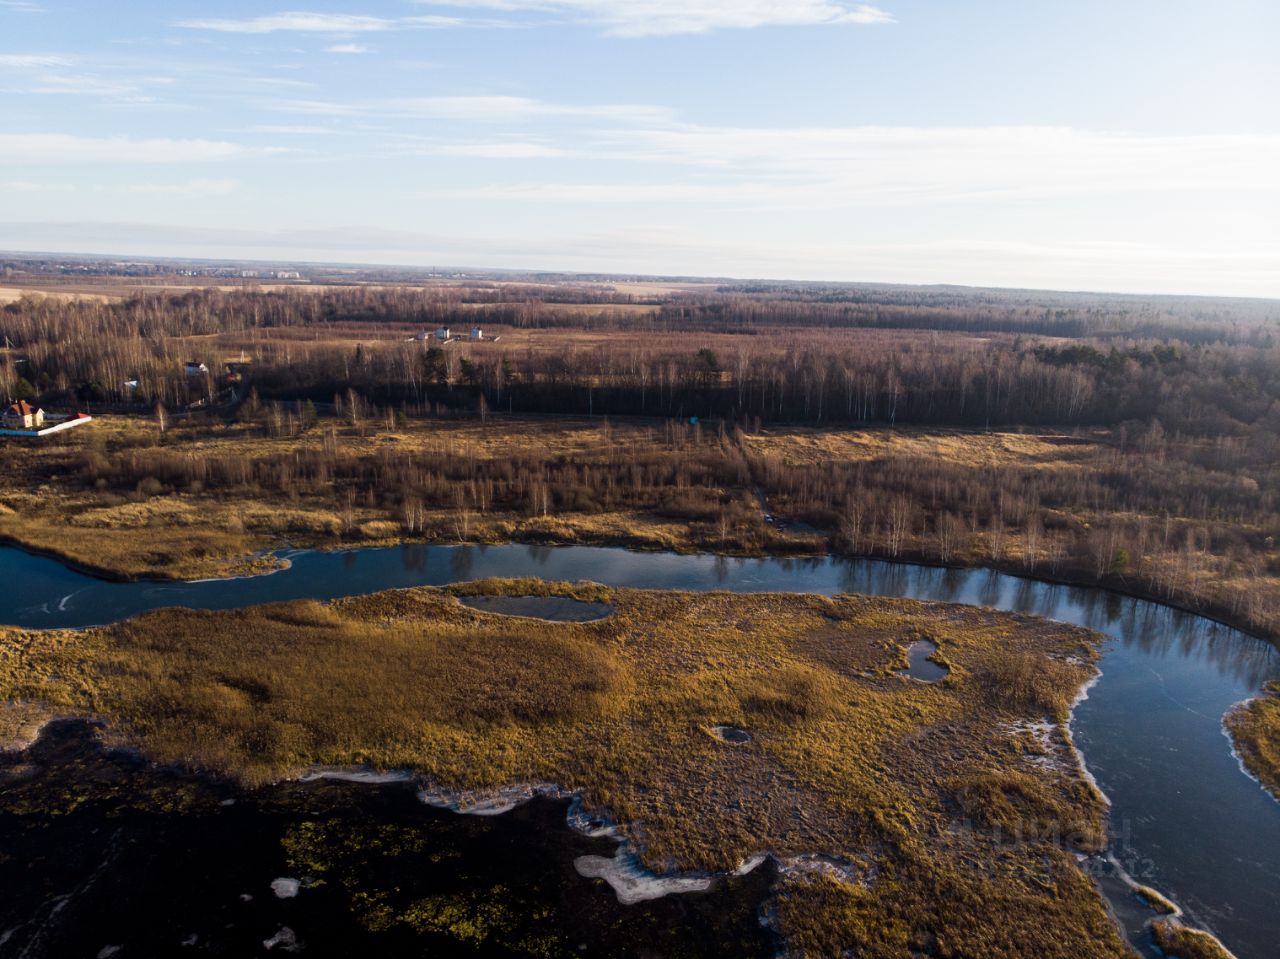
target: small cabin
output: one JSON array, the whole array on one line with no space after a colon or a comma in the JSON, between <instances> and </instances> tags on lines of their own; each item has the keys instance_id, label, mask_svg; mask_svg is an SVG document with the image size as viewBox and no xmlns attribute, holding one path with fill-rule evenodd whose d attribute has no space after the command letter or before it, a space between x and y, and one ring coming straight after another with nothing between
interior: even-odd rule
<instances>
[{"instance_id":1,"label":"small cabin","mask_svg":"<svg viewBox=\"0 0 1280 959\"><path fill-rule=\"evenodd\" d=\"M11 405L0 417L0 426L9 429L38 429L43 425L45 417L42 409L30 405L24 400L19 400Z\"/></svg>"},{"instance_id":2,"label":"small cabin","mask_svg":"<svg viewBox=\"0 0 1280 959\"><path fill-rule=\"evenodd\" d=\"M472 328L470 331L469 337L471 341L481 341L484 339L481 328L477 326Z\"/></svg>"},{"instance_id":3,"label":"small cabin","mask_svg":"<svg viewBox=\"0 0 1280 959\"><path fill-rule=\"evenodd\" d=\"M436 338L443 341L448 341L452 335L451 329L447 327L442 327L435 332Z\"/></svg>"},{"instance_id":4,"label":"small cabin","mask_svg":"<svg viewBox=\"0 0 1280 959\"><path fill-rule=\"evenodd\" d=\"M204 363L197 361L188 361L185 365L185 375L193 377L209 373L208 368Z\"/></svg>"}]
</instances>

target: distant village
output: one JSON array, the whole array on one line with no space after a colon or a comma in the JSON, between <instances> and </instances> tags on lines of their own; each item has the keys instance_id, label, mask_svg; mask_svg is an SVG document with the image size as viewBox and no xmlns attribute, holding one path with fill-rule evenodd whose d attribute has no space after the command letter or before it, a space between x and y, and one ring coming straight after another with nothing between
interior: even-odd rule
<instances>
[{"instance_id":1,"label":"distant village","mask_svg":"<svg viewBox=\"0 0 1280 959\"><path fill-rule=\"evenodd\" d=\"M457 334L456 336L450 327L441 327L434 331L423 330L416 334L414 339L418 341L425 341L434 340L447 343L454 341L481 342L497 342L501 337L493 336L486 337L480 327L471 327L467 335Z\"/></svg>"}]
</instances>

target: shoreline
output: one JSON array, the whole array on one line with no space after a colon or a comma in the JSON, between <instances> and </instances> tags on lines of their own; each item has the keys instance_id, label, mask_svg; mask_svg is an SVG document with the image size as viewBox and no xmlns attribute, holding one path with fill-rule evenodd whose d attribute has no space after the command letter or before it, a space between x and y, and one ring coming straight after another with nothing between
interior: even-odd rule
<instances>
[{"instance_id":1,"label":"shoreline","mask_svg":"<svg viewBox=\"0 0 1280 959\"><path fill-rule=\"evenodd\" d=\"M988 572L1048 585L1102 591L1122 598L1151 603L1183 614L1196 616L1280 649L1280 633L1271 634L1214 605L1199 608L1179 599L1159 596L1154 592L1105 580L1089 580L1086 576L1054 575L1026 571L1009 562L945 563L917 554L889 557L871 553L847 553L798 549L793 551L712 551L668 545L643 545L629 539L605 537L581 541L508 538L489 541L435 540L406 538L345 543L329 543L301 546L286 543L274 548L264 548L241 558L248 562L268 556L282 560L280 566L258 572L189 579L156 571L134 575L113 568L86 563L49 546L34 545L0 532L0 547L7 546L32 555L53 560L71 570L107 583L197 583L222 582L263 577L288 570L291 564L282 554L334 553L419 546L460 547L514 546L617 549L638 553L665 553L684 556L712 556L739 559L815 559L874 562L964 572Z\"/></svg>"},{"instance_id":2,"label":"shoreline","mask_svg":"<svg viewBox=\"0 0 1280 959\"><path fill-rule=\"evenodd\" d=\"M1231 754L1246 777L1255 782L1264 793L1275 802L1280 803L1280 788L1274 788L1265 781L1261 774L1252 768L1250 759L1246 755L1239 738L1232 727L1233 720L1248 714L1249 710L1257 704L1267 700L1277 698L1277 694L1264 688L1259 694L1236 703L1225 712L1220 723L1220 730L1231 746Z\"/></svg>"},{"instance_id":3,"label":"shoreline","mask_svg":"<svg viewBox=\"0 0 1280 959\"><path fill-rule=\"evenodd\" d=\"M551 798L572 798L578 794L550 784L515 784L497 790L497 802L482 800L468 804L465 800L478 798L466 791L455 792L435 790L432 794L438 801L429 800L425 788L419 795L420 799L430 805L447 808L460 814L483 815L500 815L538 796L547 796ZM736 870L703 874L674 872L668 873L655 872L639 867L641 875L636 871L641 852L629 840L620 838L619 850L614 858L618 865L607 870L601 867L590 874L609 883L623 902L620 886L634 883L635 880L659 880L668 879L675 881L725 877L736 874ZM1095 669L1095 673L1080 686L1072 700L1065 720L1059 724L1074 759L1079 775L1088 782L1109 810L1111 803L1089 770L1083 754L1076 745L1071 733L1071 727L1077 707L1088 699L1090 691L1102 678L1101 669ZM387 772L371 769L335 768L307 770L298 777L289 776L284 778L318 779L329 778L375 784L409 780L413 775L404 770ZM772 849L754 853L745 860L752 861L761 856L772 859L783 874L787 874L787 863L793 860L799 863L815 856L829 856L825 853L811 853L794 856L782 856ZM1250 699L1237 704L1225 714L1221 726L1232 747L1232 753L1244 773L1261 784L1257 777L1251 774L1240 755L1226 722L1231 713L1254 700ZM34 732L34 737L25 744L6 744L8 751L20 751L40 737L49 723L65 717L50 717L41 722ZM1134 889L1138 885L1117 866L1122 878ZM816 554L812 558L830 560L843 558L829 554ZM254 575L268 575L283 570L277 569L264 574ZM895 561L906 565L911 561ZM670 892L694 890L680 890L672 888ZM938 605L948 605L944 600ZM1175 917L1182 914L1180 908ZM1277 798L1262 786L1272 797ZM485 807L477 810L476 805ZM1099 895L1105 896L1099 888Z\"/></svg>"}]
</instances>

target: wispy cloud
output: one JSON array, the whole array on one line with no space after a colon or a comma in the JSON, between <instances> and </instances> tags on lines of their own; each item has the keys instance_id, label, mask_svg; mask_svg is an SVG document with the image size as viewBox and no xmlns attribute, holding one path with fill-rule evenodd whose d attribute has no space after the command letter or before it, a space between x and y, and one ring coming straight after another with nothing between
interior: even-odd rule
<instances>
[{"instance_id":1,"label":"wispy cloud","mask_svg":"<svg viewBox=\"0 0 1280 959\"><path fill-rule=\"evenodd\" d=\"M36 68L66 67L72 65L74 59L70 56L55 54L0 54L0 67L25 69Z\"/></svg>"},{"instance_id":2,"label":"wispy cloud","mask_svg":"<svg viewBox=\"0 0 1280 959\"><path fill-rule=\"evenodd\" d=\"M819 210L836 207L1005 201L1023 203L1069 196L1141 195L1164 192L1174 195L1251 191L1259 197L1279 197L1280 136L1230 135L1159 136L1033 127L946 128L726 128L674 125L665 128L590 130L577 145L556 144L567 155L596 162L597 182L499 182L452 193L483 200L591 204L731 204L758 208ZM626 170L614 180L609 170Z\"/></svg>"},{"instance_id":3,"label":"wispy cloud","mask_svg":"<svg viewBox=\"0 0 1280 959\"><path fill-rule=\"evenodd\" d=\"M11 165L57 163L98 163L165 164L212 162L284 152L276 147L257 148L229 142L200 139L138 139L126 136L100 137L37 133L33 134L0 134L0 166Z\"/></svg>"},{"instance_id":4,"label":"wispy cloud","mask_svg":"<svg viewBox=\"0 0 1280 959\"><path fill-rule=\"evenodd\" d=\"M350 101L285 100L273 104L274 109L308 115L394 117L499 123L554 118L577 118L636 124L670 122L673 113L665 108L640 104L612 104L580 105L556 103L518 96L480 95L475 96L404 97Z\"/></svg>"},{"instance_id":5,"label":"wispy cloud","mask_svg":"<svg viewBox=\"0 0 1280 959\"><path fill-rule=\"evenodd\" d=\"M175 183L145 183L131 184L121 189L127 193L149 195L195 196L225 196L233 193L240 188L240 181L235 179L218 179L199 178L188 181Z\"/></svg>"},{"instance_id":6,"label":"wispy cloud","mask_svg":"<svg viewBox=\"0 0 1280 959\"><path fill-rule=\"evenodd\" d=\"M295 11L240 19L220 18L198 18L178 21L176 25L183 28L229 33L262 34L281 32L336 34L349 34L383 32L401 29L447 28L467 25L463 19L447 16L420 16L391 18L356 14L341 14Z\"/></svg>"},{"instance_id":7,"label":"wispy cloud","mask_svg":"<svg viewBox=\"0 0 1280 959\"><path fill-rule=\"evenodd\" d=\"M63 193L74 192L77 188L76 184L18 180L0 181L0 190L11 193Z\"/></svg>"},{"instance_id":8,"label":"wispy cloud","mask_svg":"<svg viewBox=\"0 0 1280 959\"><path fill-rule=\"evenodd\" d=\"M338 132L334 128L315 125L261 124L257 124L248 128L248 132L278 135L329 135Z\"/></svg>"},{"instance_id":9,"label":"wispy cloud","mask_svg":"<svg viewBox=\"0 0 1280 959\"><path fill-rule=\"evenodd\" d=\"M541 143L527 142L476 142L470 143L427 144L405 148L402 152L408 155L470 158L483 159L505 159L520 160L554 158L560 158L568 155L563 149Z\"/></svg>"},{"instance_id":10,"label":"wispy cloud","mask_svg":"<svg viewBox=\"0 0 1280 959\"><path fill-rule=\"evenodd\" d=\"M343 43L329 46L325 48L325 52L333 54L348 55L357 55L371 52L371 48L367 45L356 43Z\"/></svg>"},{"instance_id":11,"label":"wispy cloud","mask_svg":"<svg viewBox=\"0 0 1280 959\"><path fill-rule=\"evenodd\" d=\"M870 25L894 22L890 14L874 5L843 0L454 0L442 3L437 0L418 0L428 5L461 8L475 8L513 12L551 13L599 25L610 35L633 37L679 34L698 34L724 29L747 29L771 26L829 26L855 24Z\"/></svg>"}]
</instances>

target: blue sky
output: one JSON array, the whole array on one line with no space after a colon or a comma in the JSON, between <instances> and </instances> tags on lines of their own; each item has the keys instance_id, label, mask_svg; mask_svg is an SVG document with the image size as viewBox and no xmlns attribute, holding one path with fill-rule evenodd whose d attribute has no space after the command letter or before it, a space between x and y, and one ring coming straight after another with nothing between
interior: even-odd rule
<instances>
[{"instance_id":1,"label":"blue sky","mask_svg":"<svg viewBox=\"0 0 1280 959\"><path fill-rule=\"evenodd\" d=\"M336 261L1280 296L1280 4L1259 0L1035 0L879 0L500 0L247 3L0 0L0 249Z\"/></svg>"}]
</instances>

